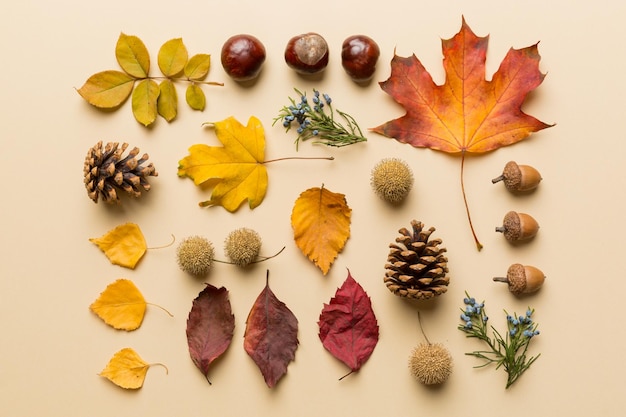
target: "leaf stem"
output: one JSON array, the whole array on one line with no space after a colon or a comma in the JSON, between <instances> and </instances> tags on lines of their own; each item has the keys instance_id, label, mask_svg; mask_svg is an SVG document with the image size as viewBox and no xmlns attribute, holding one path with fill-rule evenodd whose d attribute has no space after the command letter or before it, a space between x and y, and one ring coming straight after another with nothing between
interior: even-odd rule
<instances>
[{"instance_id":1,"label":"leaf stem","mask_svg":"<svg viewBox=\"0 0 626 417\"><path fill-rule=\"evenodd\" d=\"M175 236L172 234L171 233L172 240L171 242L165 245L153 247L149 247L146 249L150 250L157 249L161 249L169 247L174 244L175 240Z\"/></svg>"},{"instance_id":2,"label":"leaf stem","mask_svg":"<svg viewBox=\"0 0 626 417\"><path fill-rule=\"evenodd\" d=\"M334 160L334 157L330 156L331 157L285 157L269 160L268 160L261 162L263 164L280 161L287 160Z\"/></svg>"},{"instance_id":3,"label":"leaf stem","mask_svg":"<svg viewBox=\"0 0 626 417\"><path fill-rule=\"evenodd\" d=\"M344 375L338 379L340 381L352 374L354 372L352 369L351 371Z\"/></svg>"},{"instance_id":4,"label":"leaf stem","mask_svg":"<svg viewBox=\"0 0 626 417\"><path fill-rule=\"evenodd\" d=\"M162 310L167 313L170 317L174 317L173 314L163 307L157 304L153 304L153 303L146 302L147 305L149 305L160 308Z\"/></svg>"},{"instance_id":5,"label":"leaf stem","mask_svg":"<svg viewBox=\"0 0 626 417\"><path fill-rule=\"evenodd\" d=\"M156 366L160 366L164 368L166 372L166 375L169 374L169 371L167 366L162 363L152 363L147 366L151 367Z\"/></svg>"},{"instance_id":6,"label":"leaf stem","mask_svg":"<svg viewBox=\"0 0 626 417\"><path fill-rule=\"evenodd\" d=\"M477 250L480 251L483 247L483 246L478 239L473 226L472 222L464 185L464 171L465 155L465 151L462 151L461 161L460 180L463 198L468 219L471 231L476 244Z\"/></svg>"}]
</instances>

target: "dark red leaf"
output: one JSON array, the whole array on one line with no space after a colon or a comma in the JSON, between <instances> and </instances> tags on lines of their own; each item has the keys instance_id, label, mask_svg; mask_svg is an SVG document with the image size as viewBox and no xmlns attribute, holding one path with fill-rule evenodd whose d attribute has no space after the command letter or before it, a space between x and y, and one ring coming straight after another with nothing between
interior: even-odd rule
<instances>
[{"instance_id":1,"label":"dark red leaf","mask_svg":"<svg viewBox=\"0 0 626 417\"><path fill-rule=\"evenodd\" d=\"M298 345L297 333L298 327L298 322L295 316L284 303L277 299L266 281L266 286L256 300L248 315L244 337L244 348L260 369L266 383L270 388L275 386L278 381L287 371L287 366L295 357L295 351Z\"/></svg>"},{"instance_id":2,"label":"dark red leaf","mask_svg":"<svg viewBox=\"0 0 626 417\"><path fill-rule=\"evenodd\" d=\"M379 327L374 313L371 306L371 301L364 289L357 283L348 270L348 276L341 287L337 290L335 297L331 299L329 304L325 304L319 318L319 336L324 346L330 353L349 367L352 372L359 370L371 355L378 341L379 335Z\"/></svg>"},{"instance_id":3,"label":"dark red leaf","mask_svg":"<svg viewBox=\"0 0 626 417\"><path fill-rule=\"evenodd\" d=\"M187 322L187 338L190 355L194 363L202 372L210 383L208 376L209 365L228 348L232 339L235 325L227 290L223 287L218 289L208 283L206 287L194 301Z\"/></svg>"}]
</instances>

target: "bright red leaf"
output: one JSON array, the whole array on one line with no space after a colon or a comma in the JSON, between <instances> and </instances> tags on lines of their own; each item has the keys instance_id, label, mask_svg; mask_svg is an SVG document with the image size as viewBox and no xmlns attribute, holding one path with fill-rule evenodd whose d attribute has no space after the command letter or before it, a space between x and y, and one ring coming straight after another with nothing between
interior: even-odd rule
<instances>
[{"instance_id":1,"label":"bright red leaf","mask_svg":"<svg viewBox=\"0 0 626 417\"><path fill-rule=\"evenodd\" d=\"M226 351L230 344L232 339L235 325L227 290L223 287L219 288L207 284L206 288L199 293L198 297L194 300L187 321L187 338L190 355L194 363L201 371L210 383L208 376L209 366L213 361Z\"/></svg>"},{"instance_id":2,"label":"bright red leaf","mask_svg":"<svg viewBox=\"0 0 626 417\"><path fill-rule=\"evenodd\" d=\"M278 381L287 371L287 366L295 357L295 351L298 345L297 333L298 327L298 322L295 316L284 303L279 300L270 289L266 280L266 286L259 295L248 315L244 337L244 348L260 369L267 385L271 388L275 386Z\"/></svg>"},{"instance_id":3,"label":"bright red leaf","mask_svg":"<svg viewBox=\"0 0 626 417\"><path fill-rule=\"evenodd\" d=\"M348 276L341 287L336 292L335 297L331 298L329 304L325 304L319 318L319 336L324 346L331 354L344 363L351 369L351 373L359 370L371 355L378 341L379 335L379 327L371 305L371 300L360 284L357 283L348 270Z\"/></svg>"},{"instance_id":4,"label":"bright red leaf","mask_svg":"<svg viewBox=\"0 0 626 417\"><path fill-rule=\"evenodd\" d=\"M510 49L490 81L485 80L485 65L488 42L488 37L477 37L463 19L461 30L453 38L442 40L443 62L446 77L444 85L436 85L430 75L415 55L406 58L394 56L391 63L391 77L380 84L381 88L406 109L406 115L371 129L375 132L416 147L424 147L448 153L461 154L461 184L463 189L463 162L466 154L487 152L519 142L533 133L551 126L523 112L521 108L528 94L542 83L544 76L539 70L540 57L537 44L519 49ZM482 247L474 234L478 249Z\"/></svg>"}]
</instances>

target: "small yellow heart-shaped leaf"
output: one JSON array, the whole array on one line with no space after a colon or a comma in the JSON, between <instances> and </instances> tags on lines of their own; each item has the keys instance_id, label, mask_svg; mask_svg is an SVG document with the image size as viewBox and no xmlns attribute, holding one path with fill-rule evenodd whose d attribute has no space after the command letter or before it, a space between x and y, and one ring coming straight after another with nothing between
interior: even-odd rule
<instances>
[{"instance_id":1,"label":"small yellow heart-shaped leaf","mask_svg":"<svg viewBox=\"0 0 626 417\"><path fill-rule=\"evenodd\" d=\"M143 320L145 313L147 304L142 294L132 281L125 279L119 279L110 284L90 306L90 309L102 319L107 324L117 329L122 330L131 331L139 328Z\"/></svg>"},{"instance_id":2,"label":"small yellow heart-shaped leaf","mask_svg":"<svg viewBox=\"0 0 626 417\"><path fill-rule=\"evenodd\" d=\"M90 242L96 244L105 254L111 263L127 268L134 269L137 264L146 252L147 246L145 239L138 225L133 223L127 223L117 227L98 238L89 238Z\"/></svg>"}]
</instances>

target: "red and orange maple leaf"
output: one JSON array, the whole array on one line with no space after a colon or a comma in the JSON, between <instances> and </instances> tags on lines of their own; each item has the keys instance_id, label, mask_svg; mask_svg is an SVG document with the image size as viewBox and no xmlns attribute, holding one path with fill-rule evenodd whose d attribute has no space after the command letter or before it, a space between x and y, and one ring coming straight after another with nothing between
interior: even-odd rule
<instances>
[{"instance_id":1,"label":"red and orange maple leaf","mask_svg":"<svg viewBox=\"0 0 626 417\"><path fill-rule=\"evenodd\" d=\"M467 202L463 185L463 162L466 154L487 152L522 141L532 133L552 126L524 113L521 108L528 94L542 83L545 75L539 71L539 57L537 44L521 49L510 49L490 81L485 80L485 65L488 37L476 37L463 18L461 30L453 38L442 40L443 62L446 77L444 85L436 85L430 75L415 55L406 58L395 55L391 62L391 77L380 84L382 89L389 94L406 109L406 114L372 129L372 131L416 147L424 147L452 154L461 154L461 183L466 209ZM478 249L482 248L473 229L468 209L468 217Z\"/></svg>"}]
</instances>

